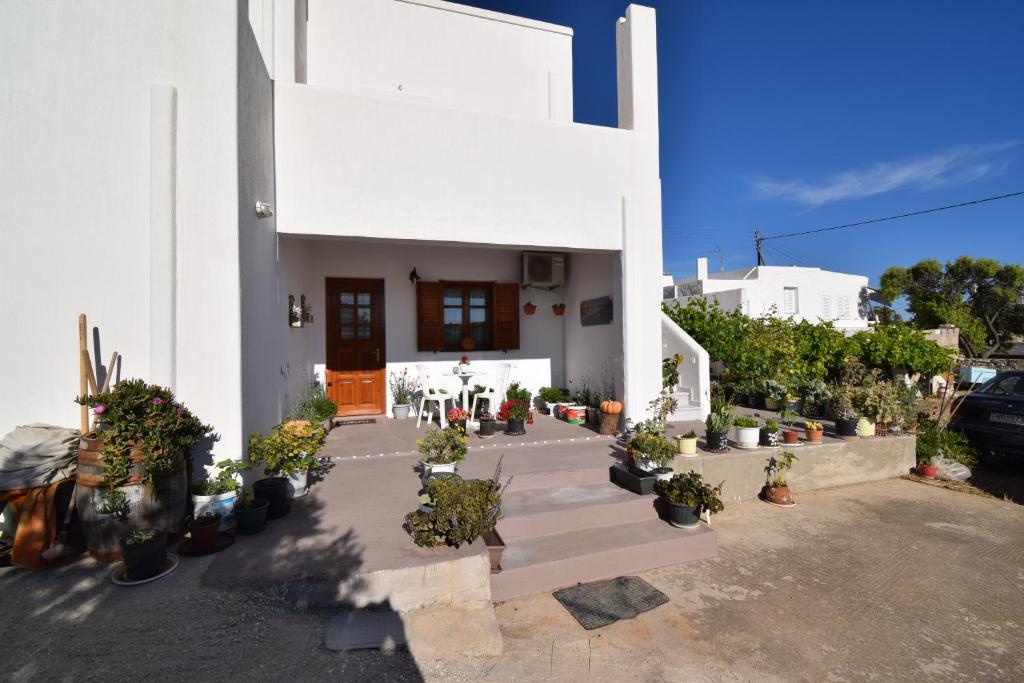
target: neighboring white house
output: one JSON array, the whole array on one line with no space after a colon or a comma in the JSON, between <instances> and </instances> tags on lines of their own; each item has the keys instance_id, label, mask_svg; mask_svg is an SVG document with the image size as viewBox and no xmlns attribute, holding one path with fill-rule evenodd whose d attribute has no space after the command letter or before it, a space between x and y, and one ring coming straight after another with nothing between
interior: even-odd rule
<instances>
[{"instance_id":1,"label":"neighboring white house","mask_svg":"<svg viewBox=\"0 0 1024 683\"><path fill-rule=\"evenodd\" d=\"M677 300L684 306L693 296L716 302L725 310L738 310L751 317L773 315L812 322L831 321L837 328L850 334L868 329L875 319L871 311L871 301L879 301L875 291L868 286L868 277L797 266L755 266L745 269L708 273L708 259L697 259L697 277L673 280L670 274L663 275L663 299L667 301Z\"/></svg>"},{"instance_id":2,"label":"neighboring white house","mask_svg":"<svg viewBox=\"0 0 1024 683\"><path fill-rule=\"evenodd\" d=\"M450 367L465 351L479 364L513 361L513 377L534 390L543 385L613 384L629 418L638 418L659 389L665 349L686 351L683 376L695 404L707 393L700 350L673 331L662 346L657 273L648 266L662 261L655 11L632 4L616 25L619 126L609 128L572 122L572 29L437 0L270 0L149 2L41 0L7 5L0 14L0 126L4 248L0 254L3 369L0 434L28 421L77 425L77 313L88 313L98 357L117 349L124 359L115 374L167 385L219 433L218 454L240 457L248 432L270 429L320 373L345 414L385 413L387 373L417 363L429 362L455 390ZM290 303L304 310L302 327L290 325Z\"/></svg>"}]
</instances>

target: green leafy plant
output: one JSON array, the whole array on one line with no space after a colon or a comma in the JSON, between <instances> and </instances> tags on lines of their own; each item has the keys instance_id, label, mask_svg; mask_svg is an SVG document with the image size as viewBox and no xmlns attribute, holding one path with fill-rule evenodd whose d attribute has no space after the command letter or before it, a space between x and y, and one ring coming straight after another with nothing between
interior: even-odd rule
<instances>
[{"instance_id":1,"label":"green leafy plant","mask_svg":"<svg viewBox=\"0 0 1024 683\"><path fill-rule=\"evenodd\" d=\"M903 401L898 387L890 382L881 382L862 388L861 408L864 415L877 421L887 423L897 423L904 413Z\"/></svg>"},{"instance_id":2,"label":"green leafy plant","mask_svg":"<svg viewBox=\"0 0 1024 683\"><path fill-rule=\"evenodd\" d=\"M857 406L859 389L852 385L844 383L833 385L830 390L832 397L832 408L834 415L838 419L852 420L860 417L860 412Z\"/></svg>"},{"instance_id":3,"label":"green leafy plant","mask_svg":"<svg viewBox=\"0 0 1024 683\"><path fill-rule=\"evenodd\" d=\"M786 472L791 470L793 463L799 459L791 452L786 451L781 453L778 457L773 456L769 458L765 469L768 487L783 487L787 486L786 477Z\"/></svg>"},{"instance_id":4,"label":"green leafy plant","mask_svg":"<svg viewBox=\"0 0 1024 683\"><path fill-rule=\"evenodd\" d=\"M97 511L99 514L114 515L123 521L127 519L129 511L129 505L126 493L120 489L106 489L101 504Z\"/></svg>"},{"instance_id":5,"label":"green leafy plant","mask_svg":"<svg viewBox=\"0 0 1024 683\"><path fill-rule=\"evenodd\" d=\"M272 474L288 475L308 470L316 466L317 456L326 441L326 431L318 426L304 421L290 421L275 426L270 436L254 433L250 436L248 444L249 459L251 463L262 463L266 472Z\"/></svg>"},{"instance_id":6,"label":"green leafy plant","mask_svg":"<svg viewBox=\"0 0 1024 683\"><path fill-rule=\"evenodd\" d=\"M192 522L192 526L199 527L209 526L219 522L223 516L219 513L213 512L207 512L194 518Z\"/></svg>"},{"instance_id":7,"label":"green leafy plant","mask_svg":"<svg viewBox=\"0 0 1024 683\"><path fill-rule=\"evenodd\" d=\"M948 429L932 420L923 421L916 437L916 457L918 464L930 464L932 459L936 457L943 457L960 463L970 468L977 464L977 459L967 437L960 432Z\"/></svg>"},{"instance_id":8,"label":"green leafy plant","mask_svg":"<svg viewBox=\"0 0 1024 683\"><path fill-rule=\"evenodd\" d=\"M715 514L725 509L721 499L722 484L713 487L706 483L701 475L692 471L674 475L670 480L655 482L655 492L671 503L698 509L699 513L706 511Z\"/></svg>"},{"instance_id":9,"label":"green leafy plant","mask_svg":"<svg viewBox=\"0 0 1024 683\"><path fill-rule=\"evenodd\" d=\"M676 354L663 360L662 365L662 377L663 383L662 385L664 389L670 390L678 385L680 380L679 367L684 360L680 354Z\"/></svg>"},{"instance_id":10,"label":"green leafy plant","mask_svg":"<svg viewBox=\"0 0 1024 683\"><path fill-rule=\"evenodd\" d=\"M831 392L828 386L824 380L819 378L804 379L800 384L800 395L806 406L813 406L820 409L824 407L831 398Z\"/></svg>"},{"instance_id":11,"label":"green leafy plant","mask_svg":"<svg viewBox=\"0 0 1024 683\"><path fill-rule=\"evenodd\" d=\"M102 470L109 495L128 480L132 466L131 450L136 449L142 453L141 478L143 483L152 483L155 477L172 472L178 457L184 455L191 470L191 449L199 440L212 434L212 428L204 424L182 404L176 401L173 393L168 389L155 385L149 385L139 378L119 382L110 391L77 398L76 402L91 408L104 444Z\"/></svg>"},{"instance_id":12,"label":"green leafy plant","mask_svg":"<svg viewBox=\"0 0 1024 683\"><path fill-rule=\"evenodd\" d=\"M234 507L244 509L250 509L254 507L256 498L250 490L242 490L239 495L238 499L237 499Z\"/></svg>"},{"instance_id":13,"label":"green leafy plant","mask_svg":"<svg viewBox=\"0 0 1024 683\"><path fill-rule=\"evenodd\" d=\"M759 423L757 419L750 417L742 416L744 417L737 417L734 421L734 426L742 428L755 428L759 427Z\"/></svg>"},{"instance_id":14,"label":"green leafy plant","mask_svg":"<svg viewBox=\"0 0 1024 683\"><path fill-rule=\"evenodd\" d=\"M722 433L728 431L732 425L734 418L732 412L710 412L705 421L705 427L707 432Z\"/></svg>"},{"instance_id":15,"label":"green leafy plant","mask_svg":"<svg viewBox=\"0 0 1024 683\"><path fill-rule=\"evenodd\" d=\"M424 462L433 465L456 463L460 462L464 459L467 452L467 438L461 430L454 426L450 426L444 429L438 428L431 429L424 438L417 441L418 451L425 456Z\"/></svg>"},{"instance_id":16,"label":"green leafy plant","mask_svg":"<svg viewBox=\"0 0 1024 683\"><path fill-rule=\"evenodd\" d=\"M214 475L209 475L205 480L192 483L191 492L196 495L207 496L218 495L236 490L238 486L237 476L250 470L249 462L227 459L215 463L219 471Z\"/></svg>"},{"instance_id":17,"label":"green leafy plant","mask_svg":"<svg viewBox=\"0 0 1024 683\"><path fill-rule=\"evenodd\" d=\"M546 404L563 403L570 401L570 395L568 389L553 387L541 387L538 393L539 396Z\"/></svg>"},{"instance_id":18,"label":"green leafy plant","mask_svg":"<svg viewBox=\"0 0 1024 683\"><path fill-rule=\"evenodd\" d=\"M786 400L788 390L785 384L773 379L768 379L763 382L762 387L762 392L767 399L773 400L781 404Z\"/></svg>"},{"instance_id":19,"label":"green leafy plant","mask_svg":"<svg viewBox=\"0 0 1024 683\"><path fill-rule=\"evenodd\" d=\"M691 429L680 438L691 439L696 439L697 435L695 431Z\"/></svg>"},{"instance_id":20,"label":"green leafy plant","mask_svg":"<svg viewBox=\"0 0 1024 683\"><path fill-rule=\"evenodd\" d=\"M482 534L494 528L502 516L501 504L502 496L511 482L511 476L503 486L501 480L501 463L500 459L494 474L490 479L468 481L457 475L434 478L429 481L420 502L427 509L419 509L406 514L405 521L416 545L423 547L432 547L445 544L457 547L472 542Z\"/></svg>"},{"instance_id":21,"label":"green leafy plant","mask_svg":"<svg viewBox=\"0 0 1024 683\"><path fill-rule=\"evenodd\" d=\"M529 390L520 386L519 382L512 382L506 390L506 400L511 401L524 401L528 406L532 395Z\"/></svg>"},{"instance_id":22,"label":"green leafy plant","mask_svg":"<svg viewBox=\"0 0 1024 683\"><path fill-rule=\"evenodd\" d=\"M327 396L324 387L318 380L314 379L309 385L301 399L288 416L288 420L306 420L320 423L335 416L337 412L337 404Z\"/></svg>"},{"instance_id":23,"label":"green leafy plant","mask_svg":"<svg viewBox=\"0 0 1024 683\"><path fill-rule=\"evenodd\" d=\"M648 433L637 433L630 441L630 445L633 450L634 460L651 460L658 468L664 468L672 463L676 454L674 446L662 436Z\"/></svg>"},{"instance_id":24,"label":"green leafy plant","mask_svg":"<svg viewBox=\"0 0 1024 683\"><path fill-rule=\"evenodd\" d=\"M792 425L799 416L798 413L787 406L784 406L780 412L780 417L785 424Z\"/></svg>"},{"instance_id":25,"label":"green leafy plant","mask_svg":"<svg viewBox=\"0 0 1024 683\"><path fill-rule=\"evenodd\" d=\"M126 545L142 545L151 542L160 537L164 532L162 529L154 528L148 528L144 529L138 529L130 531L124 535L123 540Z\"/></svg>"},{"instance_id":26,"label":"green leafy plant","mask_svg":"<svg viewBox=\"0 0 1024 683\"><path fill-rule=\"evenodd\" d=\"M773 419L767 419L764 424L764 429L771 431L777 431L779 428L779 422Z\"/></svg>"}]
</instances>

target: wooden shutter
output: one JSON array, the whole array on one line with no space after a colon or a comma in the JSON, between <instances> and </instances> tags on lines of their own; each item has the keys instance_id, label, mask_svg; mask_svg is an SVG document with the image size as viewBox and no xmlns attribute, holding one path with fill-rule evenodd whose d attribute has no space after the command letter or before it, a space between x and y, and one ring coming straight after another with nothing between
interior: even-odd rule
<instances>
[{"instance_id":1,"label":"wooden shutter","mask_svg":"<svg viewBox=\"0 0 1024 683\"><path fill-rule=\"evenodd\" d=\"M505 351L519 349L519 310L518 299L519 285L515 283L494 283L493 288L493 308L494 332L493 337L495 349Z\"/></svg>"},{"instance_id":2,"label":"wooden shutter","mask_svg":"<svg viewBox=\"0 0 1024 683\"><path fill-rule=\"evenodd\" d=\"M444 332L443 324L442 288L440 282L428 282L420 280L417 283L417 347L419 351L441 351L443 347Z\"/></svg>"}]
</instances>

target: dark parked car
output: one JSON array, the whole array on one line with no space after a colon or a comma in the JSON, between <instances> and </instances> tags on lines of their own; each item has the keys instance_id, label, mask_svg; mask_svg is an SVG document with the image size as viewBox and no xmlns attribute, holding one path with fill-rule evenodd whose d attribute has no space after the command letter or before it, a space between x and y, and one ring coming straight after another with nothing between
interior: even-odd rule
<instances>
[{"instance_id":1,"label":"dark parked car","mask_svg":"<svg viewBox=\"0 0 1024 683\"><path fill-rule=\"evenodd\" d=\"M996 454L1024 457L1024 371L1010 371L998 374L975 391L968 394L953 412L951 426L966 434L973 445L986 454Z\"/></svg>"}]
</instances>

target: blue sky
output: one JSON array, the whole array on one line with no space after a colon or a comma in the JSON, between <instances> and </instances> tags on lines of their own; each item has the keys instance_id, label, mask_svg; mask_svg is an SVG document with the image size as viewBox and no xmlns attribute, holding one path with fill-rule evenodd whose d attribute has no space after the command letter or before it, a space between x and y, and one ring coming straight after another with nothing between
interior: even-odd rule
<instances>
[{"instance_id":1,"label":"blue sky","mask_svg":"<svg viewBox=\"0 0 1024 683\"><path fill-rule=\"evenodd\" d=\"M753 230L772 235L887 216L1024 189L1024 1L899 0L820 1L650 0L658 15L660 115L665 267L679 277L692 275L696 257L707 255L717 269L717 246L724 250L726 269L754 264ZM962 253L1024 263L1024 196L983 205L809 237L766 241L768 263L809 265L870 276L873 283L888 265L907 265L924 258L952 259ZM570 26L574 29L575 120L616 126L614 23L628 4L623 0L464 0L467 4Z\"/></svg>"}]
</instances>

